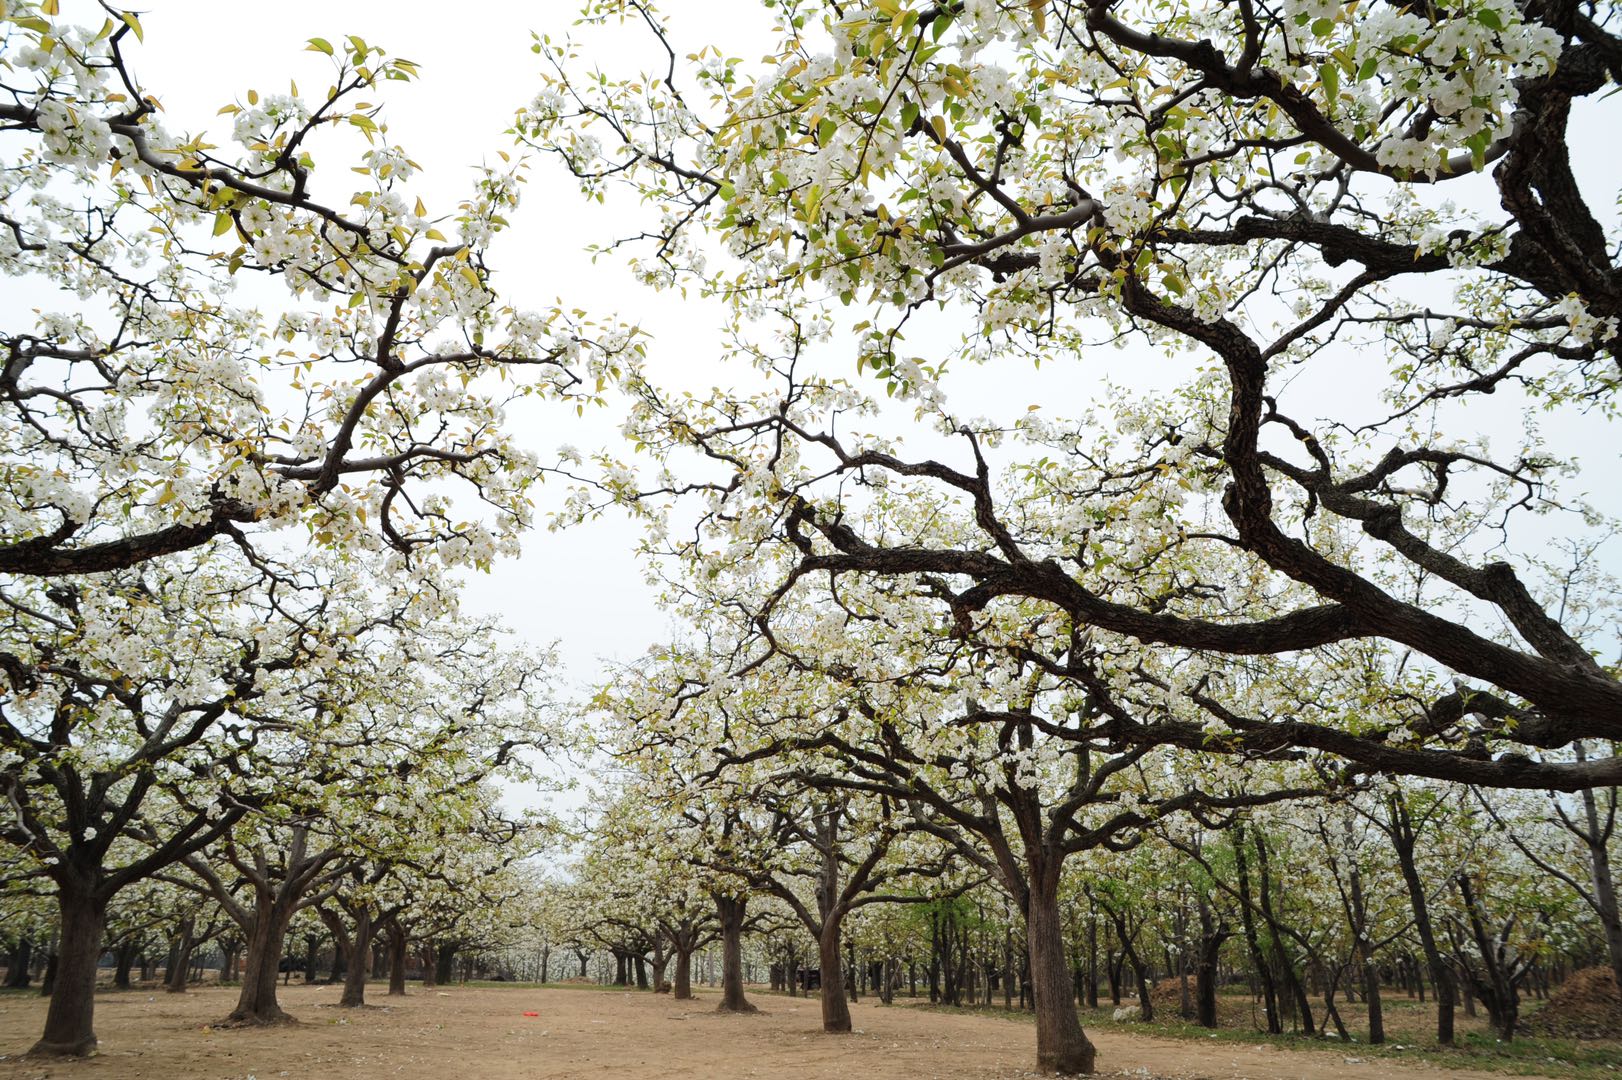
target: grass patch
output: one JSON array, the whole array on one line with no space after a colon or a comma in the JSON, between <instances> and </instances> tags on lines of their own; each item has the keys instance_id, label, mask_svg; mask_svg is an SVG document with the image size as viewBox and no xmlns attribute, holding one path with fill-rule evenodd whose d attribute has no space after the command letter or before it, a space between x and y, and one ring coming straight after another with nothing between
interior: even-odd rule
<instances>
[{"instance_id":1,"label":"grass patch","mask_svg":"<svg viewBox=\"0 0 1622 1080\"><path fill-rule=\"evenodd\" d=\"M1271 1036L1252 1030L1228 1028L1207 1029L1177 1017L1149 1022L1113 1021L1110 1009L1081 1010L1085 1026L1176 1039L1183 1041L1275 1046L1281 1049L1337 1053L1366 1060L1413 1061L1453 1069L1471 1069L1514 1075L1528 1075L1589 1080L1622 1076L1622 1042L1607 1040L1579 1040L1522 1035L1507 1046L1489 1035L1473 1032L1461 1033L1454 1047L1394 1038L1384 1044L1372 1046L1360 1041L1343 1042L1337 1037L1313 1038L1297 1035ZM972 1013L1034 1024L1033 1012L982 1005L959 1007L929 1004L926 1000L912 1006L942 1013Z\"/></svg>"}]
</instances>

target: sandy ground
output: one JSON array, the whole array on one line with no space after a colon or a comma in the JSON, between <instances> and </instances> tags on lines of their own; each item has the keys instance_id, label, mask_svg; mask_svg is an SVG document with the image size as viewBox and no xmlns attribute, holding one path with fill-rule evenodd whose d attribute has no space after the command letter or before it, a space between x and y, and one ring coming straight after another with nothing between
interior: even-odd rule
<instances>
[{"instance_id":1,"label":"sandy ground","mask_svg":"<svg viewBox=\"0 0 1622 1080\"><path fill-rule=\"evenodd\" d=\"M416 989L406 998L387 999L376 986L373 1006L358 1011L335 1008L336 987L285 987L283 1004L302 1021L293 1027L227 1031L208 1026L234 1003L234 990L207 987L179 997L143 991L101 994L96 1005L100 1053L83 1061L38 1061L19 1057L38 1035L45 1004L33 996L0 995L0 1080L386 1080L548 1080L554 1078L793 1080L860 1076L864 1080L1012 1080L1033 1075L1034 1027L1020 1021L860 1003L852 1007L855 1035L823 1036L816 1002L760 994L761 1014L750 1016L717 1015L713 991L687 1003L649 994L585 989L457 988L439 991ZM1264 1080L1438 1080L1492 1075L1351 1058L1343 1052L1288 1051L1241 1044L1203 1044L1106 1032L1093 1033L1105 1075Z\"/></svg>"}]
</instances>

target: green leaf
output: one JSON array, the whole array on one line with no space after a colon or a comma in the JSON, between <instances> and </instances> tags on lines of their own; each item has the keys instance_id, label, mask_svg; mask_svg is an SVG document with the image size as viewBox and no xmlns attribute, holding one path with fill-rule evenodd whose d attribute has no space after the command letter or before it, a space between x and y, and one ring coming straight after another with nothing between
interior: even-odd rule
<instances>
[{"instance_id":1,"label":"green leaf","mask_svg":"<svg viewBox=\"0 0 1622 1080\"><path fill-rule=\"evenodd\" d=\"M230 230L233 224L231 216L227 211L216 214L213 229L213 236L221 236Z\"/></svg>"},{"instance_id":2,"label":"green leaf","mask_svg":"<svg viewBox=\"0 0 1622 1080\"><path fill-rule=\"evenodd\" d=\"M1366 58L1357 73L1357 77L1358 81L1366 81L1374 77L1378 71L1377 57L1371 56Z\"/></svg>"},{"instance_id":3,"label":"green leaf","mask_svg":"<svg viewBox=\"0 0 1622 1080\"><path fill-rule=\"evenodd\" d=\"M334 52L333 46L325 39L317 37L308 40L307 51L317 51L325 54L331 56Z\"/></svg>"},{"instance_id":4,"label":"green leaf","mask_svg":"<svg viewBox=\"0 0 1622 1080\"><path fill-rule=\"evenodd\" d=\"M1319 18L1312 23L1311 30L1315 37L1322 39L1327 37L1333 33L1335 23L1327 18Z\"/></svg>"},{"instance_id":5,"label":"green leaf","mask_svg":"<svg viewBox=\"0 0 1622 1080\"><path fill-rule=\"evenodd\" d=\"M1500 13L1490 8L1482 8L1476 12L1475 17L1480 24L1495 31L1501 31L1505 28Z\"/></svg>"},{"instance_id":6,"label":"green leaf","mask_svg":"<svg viewBox=\"0 0 1622 1080\"><path fill-rule=\"evenodd\" d=\"M1338 67L1332 63L1324 63L1319 70L1320 78L1325 89L1327 98L1331 101L1339 97L1339 81L1340 77Z\"/></svg>"}]
</instances>

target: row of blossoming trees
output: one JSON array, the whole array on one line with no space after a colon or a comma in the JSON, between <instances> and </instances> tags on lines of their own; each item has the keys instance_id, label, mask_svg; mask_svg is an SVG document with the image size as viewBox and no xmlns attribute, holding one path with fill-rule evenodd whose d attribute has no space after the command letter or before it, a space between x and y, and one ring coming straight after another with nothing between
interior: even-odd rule
<instances>
[{"instance_id":1,"label":"row of blossoming trees","mask_svg":"<svg viewBox=\"0 0 1622 1080\"><path fill-rule=\"evenodd\" d=\"M552 657L459 610L456 575L512 552L541 470L502 426L503 409L517 397L577 398L632 341L612 327L600 339L562 313L507 307L490 291L484 250L516 200L517 172L482 169L460 205L430 209L408 188L417 164L389 139L371 97L416 68L359 38L310 44L330 61L330 81L311 96L250 91L224 108L231 140L217 146L137 80L140 19L108 9L80 28L48 2L0 7L0 269L6 281L0 356L0 885L12 981L28 978L30 953L49 953L50 1005L37 1053L82 1054L91 1050L98 960L111 949L123 980L148 935L175 930L170 982L183 989L188 955L211 938L224 942L242 982L234 1023L281 1021L275 990L292 929L349 957L343 1003L360 1004L374 940L386 941L398 989L408 951L433 942L498 941L488 923L498 904L531 893L519 862L545 838L540 820L502 808L497 784L529 781L536 756L555 746Z\"/></svg>"},{"instance_id":2,"label":"row of blossoming trees","mask_svg":"<svg viewBox=\"0 0 1622 1080\"><path fill-rule=\"evenodd\" d=\"M1435 1040L1453 1044L1459 1008L1507 1042L1526 1030L1522 1007L1582 968L1614 969L1622 955L1611 949L1615 788L1569 796L1407 780L1358 781L1297 755L1238 771L1187 753L1125 754L1101 736L1080 748L1034 736L1025 764L1010 762L1010 748L1043 720L1039 701L1018 717L943 714L925 751L922 724L873 735L884 750L863 755L842 705L819 719L725 707L712 723L672 722L671 702L699 684L692 656L669 652L612 691L609 785L625 793L598 822L571 884L555 891L576 906L559 914L554 933L621 958L618 982L631 982L625 959L650 966L652 987L689 997L693 954L723 942L722 1010L748 1011L742 964L792 994L816 971L825 1031L850 1032L856 993L1041 1008L1036 964L1052 962L1058 987L1046 991L1054 1012L1126 1002L1132 1018L1180 1017L1211 1028L1235 1022L1219 996L1239 991L1257 1029L1385 1043L1384 1003L1393 993L1435 1002ZM1030 889L1043 854L1061 863L1050 898ZM643 679L654 668L673 678L661 686Z\"/></svg>"},{"instance_id":3,"label":"row of blossoming trees","mask_svg":"<svg viewBox=\"0 0 1622 1080\"><path fill-rule=\"evenodd\" d=\"M38 297L4 328L0 771L19 880L58 904L58 984L41 1050L80 1052L92 1043L89 990L114 899L154 878L197 883L256 940L286 927L277 882L296 880L355 938L391 921L395 866L436 881L437 837L494 837L464 861L500 863L516 851L482 785L548 742L541 658L506 648L456 610L455 573L514 552L543 469L506 417L515 397L619 402L638 460L580 465L566 520L620 501L649 521L643 554L688 631L600 693L600 748L646 797L607 816L588 879L628 909L612 949L690 965L694 941L719 937L727 1005L743 1009L745 933L769 930L838 971L844 930L925 919L941 963L969 964L963 905L1008 912L1003 964L1028 980L1043 1070L1091 1072L1095 1056L1071 1006L1081 938L1113 936L1139 987L1191 956L1247 955L1272 1027L1321 1019L1302 988L1344 975L1367 1001L1401 952L1446 1002L1463 980L1511 1031L1515 984L1565 957L1622 956L1611 856L1622 719L1606 502L1578 453L1607 445L1622 314L1614 192L1575 151L1622 71L1614 5L1476 0L1421 8L1069 0L767 4L774 53L759 66L687 40L644 2L593 3L576 41L537 37L545 84L512 133L567 168L591 198L624 191L654 210L624 238L648 284L711 297L728 316L711 354L740 388L674 392L642 373L632 332L505 305L492 294L483 252L516 201L518 173L488 169L453 212L410 196L414 161L390 142L371 91L416 69L359 38L310 41L334 66L324 95L247 93L229 106L230 149L173 130L126 58L143 30L133 15L73 30L49 1L4 8L0 254L12 296ZM1157 394L1075 377L1114 345L1175 389ZM652 46L658 71L618 75L592 62L636 34ZM1281 889L1284 852L1312 854L1315 919ZM345 139L361 152L340 191L314 155ZM826 994L827 1025L849 1026L841 997ZM979 387L972 412L952 395L960 378Z\"/></svg>"},{"instance_id":4,"label":"row of blossoming trees","mask_svg":"<svg viewBox=\"0 0 1622 1080\"><path fill-rule=\"evenodd\" d=\"M701 872L723 934L769 896L829 973L839 970L841 926L897 904L948 905L990 887L1015 911L1044 1071L1091 1072L1095 1055L1073 1009L1076 955L1098 926L1144 983L1176 966L1238 964L1258 980L1270 1028L1325 1019L1303 988L1350 985L1372 1008L1399 955L1450 1010L1463 985L1511 1031L1517 982L1554 963L1622 959L1612 859L1622 728L1610 494L1587 463L1612 460L1622 292L1615 171L1580 154L1584 132L1608 130L1622 58L1615 5L1469 0L1443 5L1065 0L765 4L772 47L694 40L696 29L640 0L599 0L570 38L538 37L545 86L514 127L521 142L556 156L592 198L627 192L654 209L621 239L649 286L707 294L728 311L729 389L676 392L638 375L626 380L637 459L606 463L596 497L633 505L650 523L644 550L687 634L603 691L607 752L653 793L675 858ZM656 69L616 72L597 49L634 34L654 47ZM849 1024L836 985L823 998L829 1028Z\"/></svg>"}]
</instances>

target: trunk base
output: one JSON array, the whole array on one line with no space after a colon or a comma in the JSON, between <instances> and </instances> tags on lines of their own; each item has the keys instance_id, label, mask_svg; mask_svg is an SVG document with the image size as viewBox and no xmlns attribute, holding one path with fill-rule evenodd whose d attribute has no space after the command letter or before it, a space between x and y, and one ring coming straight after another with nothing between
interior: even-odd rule
<instances>
[{"instance_id":1,"label":"trunk base","mask_svg":"<svg viewBox=\"0 0 1622 1080\"><path fill-rule=\"evenodd\" d=\"M43 1039L35 1043L27 1054L32 1057L90 1057L95 1051L98 1042L93 1034L73 1042L50 1042Z\"/></svg>"},{"instance_id":2,"label":"trunk base","mask_svg":"<svg viewBox=\"0 0 1622 1080\"><path fill-rule=\"evenodd\" d=\"M760 1011L753 1003L746 1001L730 1004L723 1001L715 1011L723 1013L752 1014Z\"/></svg>"},{"instance_id":3,"label":"trunk base","mask_svg":"<svg viewBox=\"0 0 1622 1080\"><path fill-rule=\"evenodd\" d=\"M252 1012L235 1011L217 1023L214 1027L231 1028L265 1027L297 1024L298 1020L278 1007L274 1011Z\"/></svg>"},{"instance_id":4,"label":"trunk base","mask_svg":"<svg viewBox=\"0 0 1622 1080\"><path fill-rule=\"evenodd\" d=\"M1096 1049L1084 1036L1082 1046L1060 1053L1038 1055L1038 1068L1041 1073L1063 1075L1092 1075L1096 1070Z\"/></svg>"}]
</instances>

